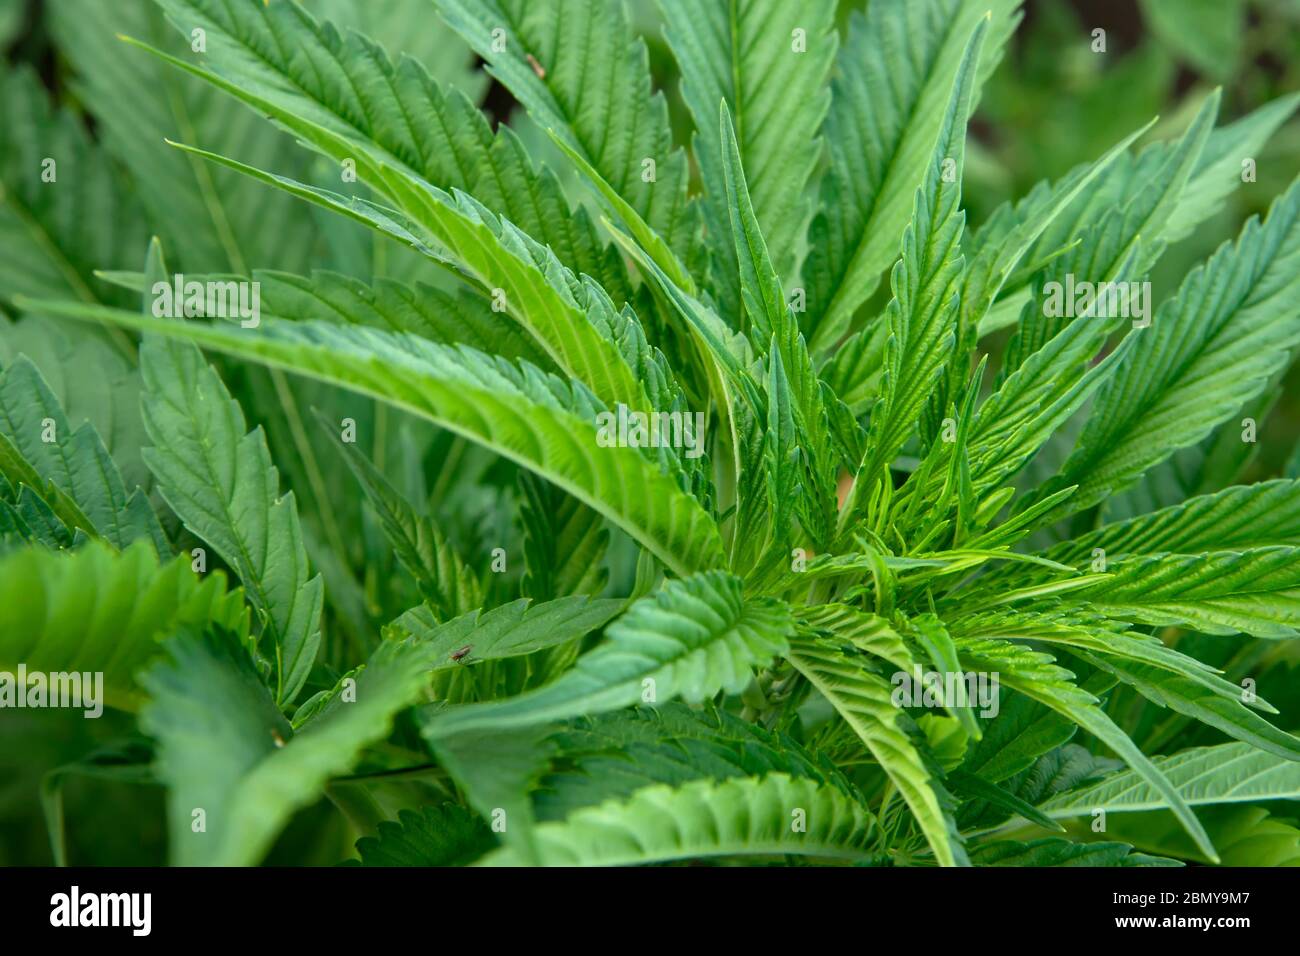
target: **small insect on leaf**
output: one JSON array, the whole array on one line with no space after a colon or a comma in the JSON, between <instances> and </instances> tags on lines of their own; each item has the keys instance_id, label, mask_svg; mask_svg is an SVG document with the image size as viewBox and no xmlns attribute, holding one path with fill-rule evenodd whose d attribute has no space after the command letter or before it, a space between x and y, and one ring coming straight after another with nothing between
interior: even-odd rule
<instances>
[{"instance_id":1,"label":"small insect on leaf","mask_svg":"<svg viewBox=\"0 0 1300 956\"><path fill-rule=\"evenodd\" d=\"M464 661L470 653L472 649L472 645L467 645L453 652L450 656L450 660L459 663Z\"/></svg>"},{"instance_id":2,"label":"small insect on leaf","mask_svg":"<svg viewBox=\"0 0 1300 956\"><path fill-rule=\"evenodd\" d=\"M530 53L525 55L528 62L539 79L545 79L546 75L546 71L532 54Z\"/></svg>"}]
</instances>

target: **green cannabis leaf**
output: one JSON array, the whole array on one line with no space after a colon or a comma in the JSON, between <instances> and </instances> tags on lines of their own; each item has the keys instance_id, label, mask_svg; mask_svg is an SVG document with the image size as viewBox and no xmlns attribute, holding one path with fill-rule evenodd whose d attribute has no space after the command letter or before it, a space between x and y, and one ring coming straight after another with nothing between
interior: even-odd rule
<instances>
[{"instance_id":1,"label":"green cannabis leaf","mask_svg":"<svg viewBox=\"0 0 1300 956\"><path fill-rule=\"evenodd\" d=\"M1300 454L1254 455L1300 344L1300 181L1279 182L1266 142L1293 114L1300 94L1281 95L1228 123L1233 91L1199 89L1168 118L1084 136L1029 189L1000 188L985 108L1022 15L1020 0L876 0L843 16L831 0L660 0L654 7L617 0L156 0L135 6L56 0L48 30L74 94L49 95L30 67L0 66L0 706L31 698L47 673L102 674L103 700L130 729L131 774L166 788L166 858L181 866L344 861L360 866L738 864L985 866L1139 866L1287 860L1292 828L1265 805L1300 793L1295 652L1300 613ZM80 823L57 781L110 759L84 749L51 766L43 804L61 862ZM1227 221L1245 196L1266 214ZM1179 35L1170 41L1195 63L1205 52ZM1099 811L1113 830L1078 825Z\"/></svg>"}]
</instances>

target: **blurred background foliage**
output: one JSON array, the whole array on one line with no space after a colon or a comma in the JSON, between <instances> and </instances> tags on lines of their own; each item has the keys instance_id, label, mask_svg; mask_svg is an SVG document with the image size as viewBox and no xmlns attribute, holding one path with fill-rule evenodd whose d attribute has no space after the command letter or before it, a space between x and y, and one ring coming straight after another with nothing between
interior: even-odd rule
<instances>
[{"instance_id":1,"label":"blurred background foliage","mask_svg":"<svg viewBox=\"0 0 1300 956\"><path fill-rule=\"evenodd\" d=\"M85 221L86 269L139 270L149 232L162 234L172 263L190 272L330 268L360 275L408 277L417 264L358 229L212 171L217 191L230 197L222 221L203 216L201 189L186 159L164 149L163 136L223 148L258 165L310 177L314 160L257 116L115 40L119 32L185 52L149 0L0 0L0 50L5 84L24 71L40 79L29 90L70 111L82 134L106 149L90 154L122 192L121 216L110 223ZM1209 89L1223 86L1222 125L1300 86L1300 0L1026 0L1024 22L984 93L968 151L964 197L971 225L981 223L997 205L1100 154L1158 114L1149 141L1178 134ZM132 720L111 712L94 722L73 713L0 711L0 865L53 862L47 823L59 829L70 863L156 865L165 859L161 790L142 784ZM287 401L329 409L339 397L309 383L287 383L253 367L225 366L222 372L239 394L255 396L248 417L264 425L285 483L303 499L304 524L313 558L326 578L334 640L367 643L384 608L416 597L392 592L406 586L343 468L313 468L312 437L295 434L292 418L273 411ZM364 431L377 435L373 457L406 493L423 499L464 552L471 554L516 519L515 474L491 456L371 407ZM303 0L315 14L367 34L393 53L405 52L485 108L496 122L509 121L539 156L552 148L424 0ZM1297 473L1296 439L1300 432L1300 376L1293 368L1277 407L1242 410L1260 420L1259 441L1243 447L1236 422L1149 475L1142 485L1111 505L1111 514L1176 502L1243 466L1247 481ZM1235 191L1218 215L1166 253L1152 279L1156 302L1170 296L1185 273L1278 196L1300 169L1300 118L1292 117L1257 158L1258 182ZM122 422L102 420L119 357L100 342L80 341L62 349L37 336L0 296L0 367L19 351L48 353L38 363L67 409L81 411L106 435ZM338 814L324 803L299 814L267 862L333 863L349 855L349 835ZM658 86L667 92L679 144L691 131L654 0L627 0L647 43ZM1300 863L1300 832L1276 817L1263 829L1235 818L1224 823L1267 839L1270 861ZM1143 745L1211 743L1203 729L1152 726ZM1294 669L1280 669L1279 686L1259 689L1289 714L1299 710ZM424 475L454 473L456 483L424 487ZM841 19L870 0L840 0ZM109 301L115 292L90 280L90 293ZM633 574L633 562L614 560L612 574ZM352 570L335 566L335 553L352 553ZM1094 30L1105 30L1105 52L1094 52ZM107 240L93 245L91 233L108 229ZM0 154L13 145L0 130ZM1224 813L1264 813L1248 806Z\"/></svg>"}]
</instances>

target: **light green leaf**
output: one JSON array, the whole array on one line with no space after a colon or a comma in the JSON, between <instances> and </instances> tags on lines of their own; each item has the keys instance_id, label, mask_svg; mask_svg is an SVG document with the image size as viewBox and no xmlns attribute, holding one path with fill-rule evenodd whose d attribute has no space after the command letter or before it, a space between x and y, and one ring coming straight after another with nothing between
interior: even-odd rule
<instances>
[{"instance_id":1,"label":"light green leaf","mask_svg":"<svg viewBox=\"0 0 1300 956\"><path fill-rule=\"evenodd\" d=\"M432 614L444 621L465 613L481 605L483 589L477 577L450 544L435 522L419 512L397 492L384 476L354 443L338 440L335 445L360 484L395 555L414 579ZM321 419L329 434L336 434L333 424Z\"/></svg>"},{"instance_id":2,"label":"light green leaf","mask_svg":"<svg viewBox=\"0 0 1300 956\"><path fill-rule=\"evenodd\" d=\"M1048 490L1070 485L1080 486L1064 506L1072 510L1087 508L1129 485L1178 448L1197 442L1251 398L1283 367L1300 339L1300 327L1291 301L1300 289L1300 277L1294 265L1300 260L1300 180L1273 207L1263 225L1252 218L1235 244L1222 246L1210 261L1187 278L1176 296L1155 314L1151 327L1137 330L1135 347L1100 393L1077 447Z\"/></svg>"},{"instance_id":3,"label":"light green leaf","mask_svg":"<svg viewBox=\"0 0 1300 956\"><path fill-rule=\"evenodd\" d=\"M447 191L466 191L545 245L571 270L595 276L620 298L626 291L626 274L616 256L600 241L585 210L571 210L553 174L537 169L519 139L504 125L494 134L485 117L459 90L443 90L422 64L404 56L394 63L372 40L351 31L343 34L291 3L262 4L253 0L159 0L186 37L195 27L206 30L209 62L219 75L199 70L198 75L268 116L339 164L351 159L359 181L397 202L378 170L385 166L390 176L420 179ZM248 156L254 166L265 168L275 165L262 157ZM195 72L190 64L172 59L172 65ZM442 63L448 59L447 39L440 49ZM267 36L280 36L280 43L266 44Z\"/></svg>"},{"instance_id":4,"label":"light green leaf","mask_svg":"<svg viewBox=\"0 0 1300 956\"><path fill-rule=\"evenodd\" d=\"M1108 820L1108 832L1144 850L1200 863L1215 862L1225 867L1285 867L1300 864L1300 830L1291 824L1287 816L1273 817L1265 807L1242 805L1202 807L1200 814L1219 851L1220 860L1210 862L1184 834L1170 814L1163 810L1111 815Z\"/></svg>"},{"instance_id":5,"label":"light green leaf","mask_svg":"<svg viewBox=\"0 0 1300 956\"><path fill-rule=\"evenodd\" d=\"M1207 688L1204 681L1190 679L1150 666L1101 654L1087 654L1084 658L1100 666L1134 688L1143 696L1155 703L1197 720L1230 736L1265 751L1300 762L1300 739L1278 729L1245 707L1241 701L1245 691L1240 687L1234 688L1236 696Z\"/></svg>"},{"instance_id":6,"label":"light green leaf","mask_svg":"<svg viewBox=\"0 0 1300 956\"><path fill-rule=\"evenodd\" d=\"M423 1L375 4L364 0L305 0L304 5L321 20L328 20L341 30L355 30L390 50L393 56L406 55L418 60L440 86L453 86L463 92L471 101L479 102L491 80L475 63L476 57L466 44L458 43L444 32L427 29L428 6Z\"/></svg>"},{"instance_id":7,"label":"light green leaf","mask_svg":"<svg viewBox=\"0 0 1300 956\"><path fill-rule=\"evenodd\" d=\"M597 807L578 810L565 821L539 824L534 832L542 866L616 866L724 856L791 855L868 861L877 838L877 823L868 812L833 787L781 774L770 774L762 778L744 778L721 782L695 781L676 788L656 785L637 791L625 800L611 800ZM525 862L516 851L504 847L482 860L485 865L515 866ZM803 810L807 830L792 826L792 811Z\"/></svg>"},{"instance_id":8,"label":"light green leaf","mask_svg":"<svg viewBox=\"0 0 1300 956\"><path fill-rule=\"evenodd\" d=\"M830 429L825 396L809 353L784 293L755 214L731 118L724 102L721 108L722 161L731 230L739 269L741 293L749 319L748 332L759 354L768 353L768 439L785 445L779 452L768 451L769 475L776 461L785 475L776 484L789 486L782 491L768 490L779 544L785 542L787 512L792 508L798 513L804 530L819 548L827 545L838 505L835 488L838 467L825 436ZM788 426L795 434L785 434L779 425ZM791 452L797 444L798 460L792 460Z\"/></svg>"},{"instance_id":9,"label":"light green leaf","mask_svg":"<svg viewBox=\"0 0 1300 956\"><path fill-rule=\"evenodd\" d=\"M1076 565L1093 560L1095 549L1101 548L1109 561L1127 555L1146 555L1167 552L1190 554L1211 550L1245 550L1269 546L1300 545L1300 481L1276 480L1250 485L1232 487L1124 521L1106 525L1083 536L1057 545L1044 553L1047 558L1060 563Z\"/></svg>"},{"instance_id":10,"label":"light green leaf","mask_svg":"<svg viewBox=\"0 0 1300 956\"><path fill-rule=\"evenodd\" d=\"M399 177L389 177L388 186L402 192L403 201L419 207L418 222L367 203L279 177L214 154L186 148L190 152L345 215L400 240L437 262L447 260L409 230L428 231L430 240L454 251L459 267L475 278L502 310L513 316L563 370L586 383L612 406L620 402L637 411L650 408L641 380L654 378L649 370L639 377L628 361L651 366L663 377L669 374L659 355L650 351L635 315L617 311L605 291L589 278L581 279L564 270L552 252L462 192L452 196L421 182L411 183Z\"/></svg>"},{"instance_id":11,"label":"light green leaf","mask_svg":"<svg viewBox=\"0 0 1300 956\"><path fill-rule=\"evenodd\" d=\"M445 20L486 61L488 71L507 87L541 127L560 134L679 256L685 252L695 228L694 218L686 213L687 161L682 150L673 150L666 103L662 93L652 91L646 44L633 33L621 0L435 0Z\"/></svg>"},{"instance_id":12,"label":"light green leaf","mask_svg":"<svg viewBox=\"0 0 1300 956\"><path fill-rule=\"evenodd\" d=\"M530 475L523 475L520 480L523 497L520 508L525 566L521 589L525 596L540 599L576 594L600 594L609 576L604 560L609 541L609 532L600 514L570 495L564 493L549 483Z\"/></svg>"},{"instance_id":13,"label":"light green leaf","mask_svg":"<svg viewBox=\"0 0 1300 956\"><path fill-rule=\"evenodd\" d=\"M135 265L136 250L144 245L145 233L133 195L72 113L53 110L36 74L26 68L10 69L0 69L0 302L9 303L18 295L52 298L66 297L88 302L126 304L129 299L93 277L94 271Z\"/></svg>"},{"instance_id":14,"label":"light green leaf","mask_svg":"<svg viewBox=\"0 0 1300 956\"><path fill-rule=\"evenodd\" d=\"M956 697L951 705L945 708L959 723L972 740L978 741L983 734L972 709L973 701L968 698L956 647L943 622L932 614L921 614L912 618L910 622L913 637L924 651L935 671L947 681L951 678Z\"/></svg>"},{"instance_id":15,"label":"light green leaf","mask_svg":"<svg viewBox=\"0 0 1300 956\"><path fill-rule=\"evenodd\" d=\"M1107 661L1104 667L1117 666L1124 661L1133 661L1154 666L1193 682L1220 699L1240 705L1241 688L1222 678L1217 670L1166 645L1157 638L1138 632L1129 632L1125 624L1106 620L1083 608L1075 612L1018 609L980 613L959 619L952 624L953 633L965 638L989 638L1063 645L1102 655ZM1261 701L1255 706L1272 712L1277 711Z\"/></svg>"},{"instance_id":16,"label":"light green leaf","mask_svg":"<svg viewBox=\"0 0 1300 956\"><path fill-rule=\"evenodd\" d=\"M87 421L74 430L39 371L26 357L21 357L0 374L0 434L6 439L4 451L0 451L0 471L15 481L21 481L46 498L71 531L77 528L103 538L120 550L141 537L152 542L164 557L171 551L147 498L138 489L129 495L119 471L93 426Z\"/></svg>"},{"instance_id":17,"label":"light green leaf","mask_svg":"<svg viewBox=\"0 0 1300 956\"><path fill-rule=\"evenodd\" d=\"M851 14L845 45L838 58L825 130L831 157L830 170L822 186L820 210L809 231L810 256L805 269L810 313L806 327L815 354L824 354L848 331L855 312L865 303L896 256L916 192L928 174L926 165L945 124L944 108L963 62L961 53L980 20L989 13L992 21L978 76L972 78L971 105L978 99L979 87L1000 60L1001 49L1019 19L1020 0L874 0L865 14Z\"/></svg>"},{"instance_id":18,"label":"light green leaf","mask_svg":"<svg viewBox=\"0 0 1300 956\"><path fill-rule=\"evenodd\" d=\"M1300 634L1300 549L1289 547L1266 547L1239 552L1214 551L1201 554L1137 556L1109 565L1110 576L1083 590L1066 595L1067 601L1080 602L1106 615L1157 626L1183 626L1206 633L1227 635L1242 632L1265 638L1289 638Z\"/></svg>"},{"instance_id":19,"label":"light green leaf","mask_svg":"<svg viewBox=\"0 0 1300 956\"><path fill-rule=\"evenodd\" d=\"M676 286L691 294L695 294L696 286L691 274L665 239L658 234L641 216L638 212L600 173L575 147L552 129L548 129L547 133L556 146L574 165L590 183L607 214L620 223L630 236L665 273ZM609 226L610 222L607 218L604 223Z\"/></svg>"},{"instance_id":20,"label":"light green leaf","mask_svg":"<svg viewBox=\"0 0 1300 956\"><path fill-rule=\"evenodd\" d=\"M188 29L178 38L155 2L103 3L98 0L57 0L50 4L49 25L60 50L74 67L73 87L94 116L109 151L124 164L140 191L139 200L172 256L186 272L247 272L250 267L304 269L315 251L318 232L308 211L285 196L271 194L227 171L208 168L188 157L159 147L164 138L206 142L239 142L242 156L258 165L304 172L306 158L288 137L207 87L126 46L118 39L125 34L188 56L193 39ZM118 268L119 258L94 263L99 268ZM145 243L123 243L132 254Z\"/></svg>"},{"instance_id":21,"label":"light green leaf","mask_svg":"<svg viewBox=\"0 0 1300 956\"><path fill-rule=\"evenodd\" d=\"M160 337L146 337L141 347L141 368L145 389L141 408L153 447L145 450L145 461L157 479L161 495L193 533L208 543L237 572L263 624L264 651L272 661L275 678L275 700L283 707L293 702L314 663L320 640L320 619L323 596L320 576L311 578L293 493L280 494L279 479L260 427L249 432L242 411L219 376L192 343ZM151 320L171 332L191 327L183 320Z\"/></svg>"},{"instance_id":22,"label":"light green leaf","mask_svg":"<svg viewBox=\"0 0 1300 956\"><path fill-rule=\"evenodd\" d=\"M962 290L959 356L974 348L980 325L1000 291L1038 239L1063 211L1126 154L1130 146L1154 124L1154 119L1147 126L1130 134L1092 163L1083 165L1073 171L1054 190L1033 192L1017 210L1019 220L1004 206L993 215L1006 215L1007 223L1004 232L999 224L986 226L970 245L973 251ZM952 392L958 382L948 386Z\"/></svg>"},{"instance_id":23,"label":"light green leaf","mask_svg":"<svg viewBox=\"0 0 1300 956\"><path fill-rule=\"evenodd\" d=\"M785 564L787 557L787 546L791 538L791 518L795 504L802 491L798 467L800 452L796 439L790 385L786 376L779 349L773 347L768 355L767 416L763 447L764 471L771 544L775 559Z\"/></svg>"},{"instance_id":24,"label":"light green leaf","mask_svg":"<svg viewBox=\"0 0 1300 956\"><path fill-rule=\"evenodd\" d=\"M244 866L258 863L293 812L314 801L330 778L349 772L365 747L385 738L397 711L414 703L425 685L425 656L406 643L384 642L356 679L354 701L331 701L295 734L258 678L251 658L231 640L219 636L187 634L171 642L172 659L159 664L142 679L152 698L141 714L141 727L158 741L157 772L168 787L168 818L172 862L192 866ZM205 827L201 832L193 826L195 810L203 810Z\"/></svg>"},{"instance_id":25,"label":"light green leaf","mask_svg":"<svg viewBox=\"0 0 1300 956\"><path fill-rule=\"evenodd\" d=\"M1108 298L1084 302L1081 315L1066 291L1082 282L1113 284L1098 288L1130 289L1122 284L1137 282L1158 256L1163 244L1154 239L1179 200L1209 134L1218 105L1218 92L1208 98L1189 129L1173 148L1158 154L1165 160L1148 185L1125 205L1109 211L1064 255L1054 260L1034 281L1034 294L1025 302L1019 327L1007 347L1002 372L994 394L981 405L971 438L971 469L974 488L981 495L1019 470L1042 445L1125 360L1129 350L1137 349L1141 337L1132 331L1102 362L1093 362L1099 350L1123 320L1123 311L1097 305ZM1017 509L1022 511L1067 488L1069 481L1040 487ZM1054 509L1036 514L1036 523L1049 523L1057 512L1072 510L1077 493L1063 497Z\"/></svg>"},{"instance_id":26,"label":"light green leaf","mask_svg":"<svg viewBox=\"0 0 1300 956\"><path fill-rule=\"evenodd\" d=\"M764 346L774 333L786 325L789 311L782 288L781 279L774 266L756 215L730 113L724 100L720 107L721 161L729 224L739 269L740 291L753 332L750 338Z\"/></svg>"},{"instance_id":27,"label":"light green leaf","mask_svg":"<svg viewBox=\"0 0 1300 956\"><path fill-rule=\"evenodd\" d=\"M425 606L409 611L386 629L387 636L413 648L430 672L470 666L476 662L512 658L578 641L601 627L624 606L618 600L590 601L584 597L569 597L532 605L521 600L484 613L476 611L438 626ZM444 735L439 716L445 705L436 704L416 712L422 734L431 750L464 791L470 804L495 824L504 812L504 840L532 860L531 828L533 812L531 796L549 763L554 747L548 740L551 725L491 727Z\"/></svg>"},{"instance_id":28,"label":"light green leaf","mask_svg":"<svg viewBox=\"0 0 1300 956\"><path fill-rule=\"evenodd\" d=\"M314 271L309 277L287 273L254 271L252 278L260 283L262 315L299 321L323 320L416 334L433 342L469 345L477 349L512 359L523 358L549 371L555 367L545 352L508 314L494 311L489 297L463 286L452 292L421 282L410 285L383 278L369 284L339 273Z\"/></svg>"},{"instance_id":29,"label":"light green leaf","mask_svg":"<svg viewBox=\"0 0 1300 956\"><path fill-rule=\"evenodd\" d=\"M184 557L161 565L151 546L140 542L122 552L112 551L105 543L93 541L67 555L39 549L20 550L0 559L0 667L12 673L21 662L32 672L103 673L103 697L98 703L134 711L143 699L136 681L137 673L162 650L164 643L183 627L219 626L231 631L247 632L247 614L240 591L226 592L224 575L218 572L202 579L195 575Z\"/></svg>"},{"instance_id":30,"label":"light green leaf","mask_svg":"<svg viewBox=\"0 0 1300 956\"><path fill-rule=\"evenodd\" d=\"M1234 123L1212 130L1220 96L1216 90L1204 103L1181 138L1147 146L1136 155L1122 155L1088 188L1055 217L1024 258L1026 264L1008 283L996 307L982 318L979 333L983 335L1015 322L1029 300L1030 280L1045 264L1082 240L1086 251L1093 241L1091 233L1108 229L1110 220L1118 216L1128 221L1112 258L1100 262L1118 262L1140 246L1136 272L1142 274L1158 259L1166 245L1183 238L1221 207L1225 198L1242 183L1241 157L1257 154L1272 133L1294 109L1300 97L1282 97ZM1034 219L1084 172L1080 166L1055 183L1038 185L1011 210L999 209L976 237L979 246L999 241L998 237L1016 223L1024 224Z\"/></svg>"},{"instance_id":31,"label":"light green leaf","mask_svg":"<svg viewBox=\"0 0 1300 956\"><path fill-rule=\"evenodd\" d=\"M411 639L426 659L430 670L467 666L476 662L521 656L581 638L598 630L623 609L624 602L613 599L591 600L584 596L569 596L546 602L534 603L521 599L491 610L474 610L445 623L438 622L425 604L406 612L385 628L385 638L396 640ZM461 657L454 657L466 648L470 649Z\"/></svg>"},{"instance_id":32,"label":"light green leaf","mask_svg":"<svg viewBox=\"0 0 1300 956\"><path fill-rule=\"evenodd\" d=\"M831 99L827 80L838 42L834 29L835 3L818 0L793 5L774 0L659 0L667 23L666 34L682 75L682 95L695 123L694 151L704 185L704 206L718 305L726 319L738 315L739 298L735 275L736 260L730 237L723 155L720 148L719 103L725 99L732 110L740 159L747 172L755 215L772 250L778 275L792 277L796 244L809 216L804 192L820 153L819 129Z\"/></svg>"},{"instance_id":33,"label":"light green leaf","mask_svg":"<svg viewBox=\"0 0 1300 956\"><path fill-rule=\"evenodd\" d=\"M898 670L910 672L917 662L906 642L890 622L875 614L870 614L844 604L828 604L803 609L800 613L800 623L806 629L827 635L835 640L851 644L858 649L886 661Z\"/></svg>"},{"instance_id":34,"label":"light green leaf","mask_svg":"<svg viewBox=\"0 0 1300 956\"><path fill-rule=\"evenodd\" d=\"M1090 664L1132 686L1152 702L1198 720L1236 738L1268 750L1300 760L1300 741L1281 731L1245 707L1243 688L1224 679L1218 671L1148 635L1124 632L1112 624L1108 627L1083 613L1073 620L1069 614L1046 614L1023 610L1009 613L979 615L953 624L954 632L966 637L985 637L1062 645L1076 649L1076 653ZM1252 699L1253 707L1276 714L1276 709L1259 698Z\"/></svg>"},{"instance_id":35,"label":"light green leaf","mask_svg":"<svg viewBox=\"0 0 1300 956\"><path fill-rule=\"evenodd\" d=\"M960 837L953 822L945 812L941 784L934 780L903 725L903 711L893 703L890 683L844 652L836 641L823 638L810 639L801 637L792 642L787 658L835 708L872 754L903 797L925 836L938 862L944 866L965 865L967 861Z\"/></svg>"},{"instance_id":36,"label":"light green leaf","mask_svg":"<svg viewBox=\"0 0 1300 956\"><path fill-rule=\"evenodd\" d=\"M1274 99L1232 123L1219 127L1208 138L1197 167L1180 202L1165 225L1163 235L1167 242L1175 242L1191 234L1196 227L1221 209L1225 199L1243 184L1243 159L1258 159L1272 134L1288 120L1300 104L1300 91Z\"/></svg>"},{"instance_id":37,"label":"light green leaf","mask_svg":"<svg viewBox=\"0 0 1300 956\"><path fill-rule=\"evenodd\" d=\"M1300 763L1260 751L1250 744L1235 742L1191 749L1175 755L1155 758L1155 766L1177 789L1187 804L1196 805L1248 802L1275 799L1300 800ZM1115 812L1164 809L1164 799L1143 778L1131 771L1122 771L1090 786L1055 796L1039 807L1044 813L1057 818L1091 814L1096 807Z\"/></svg>"},{"instance_id":38,"label":"light green leaf","mask_svg":"<svg viewBox=\"0 0 1300 956\"><path fill-rule=\"evenodd\" d=\"M624 615L607 628L605 641L579 658L575 667L547 686L513 698L465 706L438 715L425 733L440 738L480 729L506 729L621 708L639 702L663 703L678 697L694 704L723 691L737 694L751 681L753 667L785 652L793 624L788 607L772 598L745 598L740 579L716 570L669 582L657 592L636 602Z\"/></svg>"},{"instance_id":39,"label":"light green leaf","mask_svg":"<svg viewBox=\"0 0 1300 956\"><path fill-rule=\"evenodd\" d=\"M1064 716L1108 746L1143 779L1158 792L1203 853L1209 858L1217 861L1217 855L1203 827L1170 782L1098 705L1095 697L1072 682L1072 674L1055 664L1050 656L1002 641L979 639L961 641L959 649L967 668L999 674L1000 683L1027 696Z\"/></svg>"},{"instance_id":40,"label":"light green leaf","mask_svg":"<svg viewBox=\"0 0 1300 956\"><path fill-rule=\"evenodd\" d=\"M884 316L888 330L880 401L872 413L868 436L868 452L857 473L851 498L843 510L846 522L858 517L878 482L889 482L888 467L916 426L921 413L953 347L963 263L960 246L965 217L959 206L967 120L973 105L976 70L988 20L981 20L967 44L923 185L917 190L911 222L904 231L902 256L890 276L894 295Z\"/></svg>"},{"instance_id":41,"label":"light green leaf","mask_svg":"<svg viewBox=\"0 0 1300 956\"><path fill-rule=\"evenodd\" d=\"M716 526L700 505L635 449L598 447L594 405L590 393L509 365L464 348L456 349L371 330L314 323L285 324L263 319L257 333L190 322L159 321L105 309L94 314L122 325L184 338L227 353L302 374L388 402L442 425L515 461L571 493L616 523L673 568L684 572L721 563L721 545ZM64 315L87 316L78 306L59 306Z\"/></svg>"},{"instance_id":42,"label":"light green leaf","mask_svg":"<svg viewBox=\"0 0 1300 956\"><path fill-rule=\"evenodd\" d=\"M152 488L152 477L142 462L140 448L147 442L139 412L140 378L135 363L93 330L84 327L53 323L40 316L26 316L10 325L0 324L0 368L10 365L22 354L37 367L74 429L88 421L98 433L119 469L127 489Z\"/></svg>"}]
</instances>

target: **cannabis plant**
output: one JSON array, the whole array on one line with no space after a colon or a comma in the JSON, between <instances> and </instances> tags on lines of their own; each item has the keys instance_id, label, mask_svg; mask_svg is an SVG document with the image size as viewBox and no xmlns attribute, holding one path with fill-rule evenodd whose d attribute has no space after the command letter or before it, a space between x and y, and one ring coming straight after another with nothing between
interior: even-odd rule
<instances>
[{"instance_id":1,"label":"cannabis plant","mask_svg":"<svg viewBox=\"0 0 1300 956\"><path fill-rule=\"evenodd\" d=\"M97 803L64 818L64 781L164 794L168 855L182 865L358 861L367 864L638 864L688 860L946 865L1140 864L1281 858L1239 837L1294 839L1259 803L1300 794L1295 716L1292 668L1300 611L1300 485L1292 478L1237 485L1300 336L1300 182L1172 289L1149 281L1160 255L1255 182L1263 144L1297 106L1293 95L1221 126L1217 91L1177 122L1078 149L1094 158L968 227L961 194L971 114L1020 17L1018 0L879 0L839 21L834 0L659 0L690 136L652 79L647 45L619 0L421 0L396 27L370 5L282 0L158 0L157 5L55 2L52 29L99 135L47 103L31 73L10 69L0 97L5 247L0 284L13 315L0 350L0 662L12 673L6 707L52 707L101 681L113 728L43 782L56 860L82 827L148 832L151 803ZM498 127L476 106L486 82L475 56L516 116ZM47 713L5 714L36 740ZM332 17L385 36L397 54Z\"/></svg>"}]
</instances>

